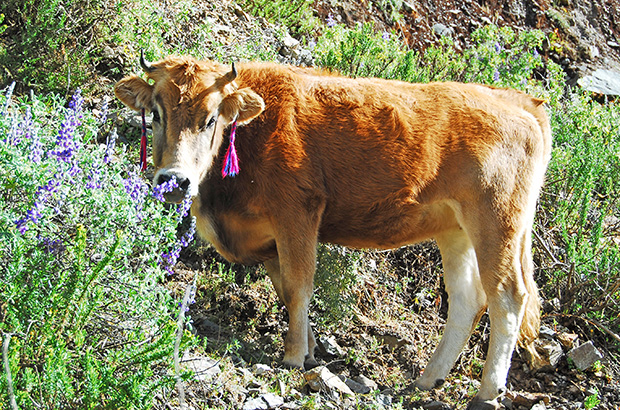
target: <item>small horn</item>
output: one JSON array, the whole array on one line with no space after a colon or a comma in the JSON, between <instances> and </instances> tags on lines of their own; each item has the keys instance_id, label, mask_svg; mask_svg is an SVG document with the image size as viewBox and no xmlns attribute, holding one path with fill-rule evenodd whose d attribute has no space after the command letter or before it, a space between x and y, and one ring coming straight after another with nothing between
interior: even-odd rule
<instances>
[{"instance_id":1,"label":"small horn","mask_svg":"<svg viewBox=\"0 0 620 410\"><path fill-rule=\"evenodd\" d=\"M235 80L237 76L237 71L234 62L232 64L232 70L223 76L222 79L223 85L229 84Z\"/></svg>"},{"instance_id":2,"label":"small horn","mask_svg":"<svg viewBox=\"0 0 620 410\"><path fill-rule=\"evenodd\" d=\"M149 61L145 60L144 55L144 51L145 50L141 49L140 58L140 64L144 71L148 73L152 72L154 69Z\"/></svg>"}]
</instances>

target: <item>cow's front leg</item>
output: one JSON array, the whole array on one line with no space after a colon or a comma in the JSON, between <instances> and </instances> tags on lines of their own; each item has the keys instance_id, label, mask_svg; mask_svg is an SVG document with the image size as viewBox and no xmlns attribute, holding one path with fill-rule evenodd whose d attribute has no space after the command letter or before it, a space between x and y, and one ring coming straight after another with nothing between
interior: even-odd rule
<instances>
[{"instance_id":1,"label":"cow's front leg","mask_svg":"<svg viewBox=\"0 0 620 410\"><path fill-rule=\"evenodd\" d=\"M283 209L281 203L278 209L278 213L273 222L276 244L278 253L279 275L271 274L278 293L288 310L289 316L289 327L285 342L284 365L292 367L303 368L306 356L308 356L310 366L315 362L313 357L315 341L309 328L308 315L308 310L313 290L313 283L316 265L316 257L319 225L324 207L325 201L318 195L317 197L307 197L302 206L290 206ZM272 263L268 267L275 268Z\"/></svg>"},{"instance_id":2,"label":"cow's front leg","mask_svg":"<svg viewBox=\"0 0 620 410\"><path fill-rule=\"evenodd\" d=\"M283 288L280 270L279 258L275 258L265 262L265 267L273 284L277 294L281 301L284 303ZM319 365L314 356L315 349L317 345L311 326L308 321L307 330L308 350L305 356L304 367L307 369L315 367Z\"/></svg>"}]
</instances>

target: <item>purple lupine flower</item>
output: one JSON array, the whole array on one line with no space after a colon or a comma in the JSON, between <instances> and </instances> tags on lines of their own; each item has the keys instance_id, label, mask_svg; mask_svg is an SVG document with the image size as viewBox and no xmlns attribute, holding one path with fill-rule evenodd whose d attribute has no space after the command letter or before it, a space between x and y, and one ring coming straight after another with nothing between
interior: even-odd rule
<instances>
[{"instance_id":1,"label":"purple lupine flower","mask_svg":"<svg viewBox=\"0 0 620 410\"><path fill-rule=\"evenodd\" d=\"M42 216L41 211L44 205L54 193L57 193L60 186L60 176L56 173L48 182L47 184L38 188L35 194L35 200L31 208L26 212L26 216L20 219L15 222L17 228L21 234L25 233L29 222L36 224Z\"/></svg>"},{"instance_id":2,"label":"purple lupine flower","mask_svg":"<svg viewBox=\"0 0 620 410\"><path fill-rule=\"evenodd\" d=\"M142 211L145 198L148 191L148 187L146 183L136 173L131 171L126 179L123 180L123 183L125 190L130 197L134 204L136 208L136 213L138 220L142 220Z\"/></svg>"},{"instance_id":3,"label":"purple lupine flower","mask_svg":"<svg viewBox=\"0 0 620 410\"><path fill-rule=\"evenodd\" d=\"M196 218L192 216L190 226L186 233L181 237L179 241L179 245L182 247L187 247L193 241L196 230Z\"/></svg>"},{"instance_id":4,"label":"purple lupine flower","mask_svg":"<svg viewBox=\"0 0 620 410\"><path fill-rule=\"evenodd\" d=\"M499 43L497 41L495 44L495 49L496 53L500 53L501 49L501 47Z\"/></svg>"},{"instance_id":5,"label":"purple lupine flower","mask_svg":"<svg viewBox=\"0 0 620 410\"><path fill-rule=\"evenodd\" d=\"M83 118L82 107L84 100L81 96L81 90L77 89L70 103L64 119L59 130L56 143L57 147L50 153L59 159L69 164L70 163L75 150L79 148L79 144L75 137L76 130L81 124L81 119Z\"/></svg>"},{"instance_id":6,"label":"purple lupine flower","mask_svg":"<svg viewBox=\"0 0 620 410\"><path fill-rule=\"evenodd\" d=\"M172 191L176 188L178 188L178 184L175 176L173 175L171 179L160 184L154 187L152 195L161 202L165 202L164 194Z\"/></svg>"},{"instance_id":7,"label":"purple lupine flower","mask_svg":"<svg viewBox=\"0 0 620 410\"><path fill-rule=\"evenodd\" d=\"M332 14L329 14L327 18L327 22L326 23L328 28L334 27L337 23Z\"/></svg>"},{"instance_id":8,"label":"purple lupine flower","mask_svg":"<svg viewBox=\"0 0 620 410\"><path fill-rule=\"evenodd\" d=\"M98 119L99 124L104 124L107 120L108 111L109 107L109 103L107 99L106 99L102 105L101 107L101 111L100 115Z\"/></svg>"},{"instance_id":9,"label":"purple lupine flower","mask_svg":"<svg viewBox=\"0 0 620 410\"><path fill-rule=\"evenodd\" d=\"M39 164L43 155L43 144L42 144L39 136L35 133L33 137L32 143L30 148L30 152L28 156L29 159L36 164Z\"/></svg>"},{"instance_id":10,"label":"purple lupine flower","mask_svg":"<svg viewBox=\"0 0 620 410\"><path fill-rule=\"evenodd\" d=\"M47 253L52 254L57 256L62 255L66 249L65 245L61 239L51 240L51 239L39 236L39 240L41 244Z\"/></svg>"},{"instance_id":11,"label":"purple lupine flower","mask_svg":"<svg viewBox=\"0 0 620 410\"><path fill-rule=\"evenodd\" d=\"M87 190L88 189L101 189L102 187L101 176L101 172L99 164L94 164L89 175L87 177L88 181L86 185Z\"/></svg>"},{"instance_id":12,"label":"purple lupine flower","mask_svg":"<svg viewBox=\"0 0 620 410\"><path fill-rule=\"evenodd\" d=\"M182 248L187 247L193 241L196 230L196 218L192 217L191 223L189 228L177 242L174 247L172 251L162 254L162 260L160 266L170 275L174 274L173 268L176 264L180 255Z\"/></svg>"},{"instance_id":13,"label":"purple lupine flower","mask_svg":"<svg viewBox=\"0 0 620 410\"><path fill-rule=\"evenodd\" d=\"M385 40L389 40L390 38L390 33L389 33L386 31L384 31L382 35L382 39Z\"/></svg>"},{"instance_id":14,"label":"purple lupine flower","mask_svg":"<svg viewBox=\"0 0 620 410\"><path fill-rule=\"evenodd\" d=\"M498 70L496 69L494 72L493 77L493 81L495 82L499 81L500 77L500 74Z\"/></svg>"},{"instance_id":15,"label":"purple lupine flower","mask_svg":"<svg viewBox=\"0 0 620 410\"><path fill-rule=\"evenodd\" d=\"M182 201L177 207L178 218L177 219L177 220L179 224L188 214L192 204L192 199L189 193L190 192L186 193Z\"/></svg>"},{"instance_id":16,"label":"purple lupine flower","mask_svg":"<svg viewBox=\"0 0 620 410\"><path fill-rule=\"evenodd\" d=\"M106 147L103 158L103 162L104 164L108 164L110 162L112 153L113 153L118 136L116 128L114 128L111 133L107 138L106 143Z\"/></svg>"},{"instance_id":17,"label":"purple lupine flower","mask_svg":"<svg viewBox=\"0 0 620 410\"><path fill-rule=\"evenodd\" d=\"M3 107L2 111L0 114L2 116L6 115L11 99L16 83L17 82L13 81L10 86L9 86L5 95L5 103Z\"/></svg>"},{"instance_id":18,"label":"purple lupine flower","mask_svg":"<svg viewBox=\"0 0 620 410\"><path fill-rule=\"evenodd\" d=\"M536 48L534 48L532 54L534 59L535 57L535 59L539 58L539 54Z\"/></svg>"}]
</instances>

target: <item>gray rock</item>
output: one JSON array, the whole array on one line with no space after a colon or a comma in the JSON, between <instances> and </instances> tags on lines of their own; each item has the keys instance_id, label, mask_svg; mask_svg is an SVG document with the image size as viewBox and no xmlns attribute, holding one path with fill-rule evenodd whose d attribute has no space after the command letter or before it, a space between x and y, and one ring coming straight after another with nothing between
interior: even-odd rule
<instances>
[{"instance_id":1,"label":"gray rock","mask_svg":"<svg viewBox=\"0 0 620 410\"><path fill-rule=\"evenodd\" d=\"M603 359L603 355L596 348L591 341L590 341L572 349L568 354L568 357L573 360L577 368L583 371L587 369L593 365L597 361Z\"/></svg>"},{"instance_id":2,"label":"gray rock","mask_svg":"<svg viewBox=\"0 0 620 410\"><path fill-rule=\"evenodd\" d=\"M323 336L320 336L319 339L320 342L324 348L326 353L334 356L341 357L345 356L345 351L340 347L336 341L334 336L327 337Z\"/></svg>"},{"instance_id":3,"label":"gray rock","mask_svg":"<svg viewBox=\"0 0 620 410\"><path fill-rule=\"evenodd\" d=\"M255 398L247 400L244 404L242 408L242 410L267 410L269 409L268 405L263 399L259 397L260 398Z\"/></svg>"},{"instance_id":4,"label":"gray rock","mask_svg":"<svg viewBox=\"0 0 620 410\"><path fill-rule=\"evenodd\" d=\"M260 398L267 403L269 409L273 409L281 406L285 403L284 402L283 398L273 393L267 393L263 395Z\"/></svg>"},{"instance_id":5,"label":"gray rock","mask_svg":"<svg viewBox=\"0 0 620 410\"><path fill-rule=\"evenodd\" d=\"M432 402L422 405L423 410L450 410L451 408L449 405L443 402L439 401L432 401Z\"/></svg>"},{"instance_id":6,"label":"gray rock","mask_svg":"<svg viewBox=\"0 0 620 410\"><path fill-rule=\"evenodd\" d=\"M435 23L432 27L433 32L437 35L439 36L443 36L450 37L454 34L454 30L440 23Z\"/></svg>"},{"instance_id":7,"label":"gray rock","mask_svg":"<svg viewBox=\"0 0 620 410\"><path fill-rule=\"evenodd\" d=\"M195 373L195 379L201 381L208 381L220 374L221 370L219 366L219 362L211 358L203 356L196 356L186 353L181 360L181 364L182 368L190 370Z\"/></svg>"},{"instance_id":8,"label":"gray rock","mask_svg":"<svg viewBox=\"0 0 620 410\"><path fill-rule=\"evenodd\" d=\"M319 391L338 392L347 395L354 395L353 391L337 376L335 375L324 366L320 366L306 372L304 376L310 388L314 391Z\"/></svg>"},{"instance_id":9,"label":"gray rock","mask_svg":"<svg viewBox=\"0 0 620 410\"><path fill-rule=\"evenodd\" d=\"M620 73L615 71L599 69L595 71L590 75L582 78L578 80L578 84L586 90L597 93L607 95L620 96Z\"/></svg>"},{"instance_id":10,"label":"gray rock","mask_svg":"<svg viewBox=\"0 0 620 410\"><path fill-rule=\"evenodd\" d=\"M359 383L355 381L354 380L342 375L339 375L339 378L355 393L362 394L366 394L370 392L371 390L369 387Z\"/></svg>"},{"instance_id":11,"label":"gray rock","mask_svg":"<svg viewBox=\"0 0 620 410\"><path fill-rule=\"evenodd\" d=\"M258 363L260 364L257 364L253 365L252 370L255 375L262 375L269 372L272 372L273 370L270 366L263 364Z\"/></svg>"},{"instance_id":12,"label":"gray rock","mask_svg":"<svg viewBox=\"0 0 620 410\"><path fill-rule=\"evenodd\" d=\"M377 383L363 375L360 375L353 378L354 381L364 386L368 387L371 391L376 389L377 391L378 387Z\"/></svg>"},{"instance_id":13,"label":"gray rock","mask_svg":"<svg viewBox=\"0 0 620 410\"><path fill-rule=\"evenodd\" d=\"M402 7L406 12L411 13L415 11L415 9L412 3L405 1L402 2Z\"/></svg>"}]
</instances>

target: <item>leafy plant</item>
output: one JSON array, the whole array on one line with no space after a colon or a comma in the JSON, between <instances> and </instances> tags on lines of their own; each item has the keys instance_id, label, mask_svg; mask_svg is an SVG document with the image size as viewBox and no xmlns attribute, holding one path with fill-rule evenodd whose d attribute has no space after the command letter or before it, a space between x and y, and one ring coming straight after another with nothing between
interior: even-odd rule
<instances>
[{"instance_id":1,"label":"leafy plant","mask_svg":"<svg viewBox=\"0 0 620 410\"><path fill-rule=\"evenodd\" d=\"M3 372L0 382L0 402L9 403L8 391L22 409L34 403L43 408L148 408L152 400L152 391L175 381L166 372L174 345L176 325L170 318L175 315L176 305L166 289L160 285L168 262L163 255L175 248L178 213L175 209L167 210L149 192L146 184L126 160L126 154L116 146L114 131L110 136L105 106L98 117L84 109L82 96L77 91L68 108L63 108L61 99L53 96L9 102L10 94L0 98L0 161L0 237L0 330L8 347L6 360L13 378L10 391L8 375ZM94 144L107 133L106 145ZM192 342L185 336L183 345Z\"/></svg>"}]
</instances>

